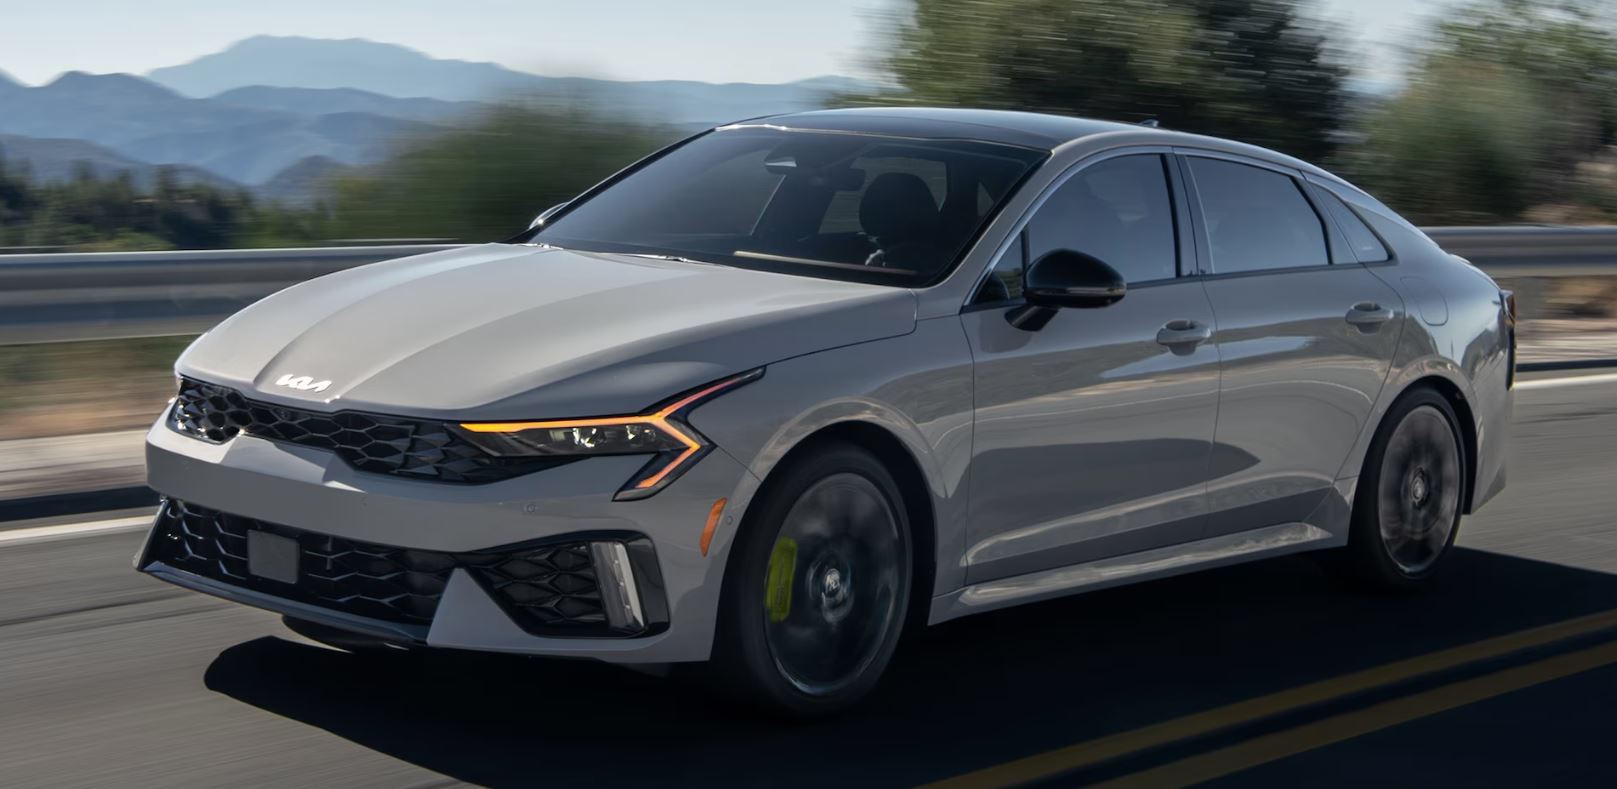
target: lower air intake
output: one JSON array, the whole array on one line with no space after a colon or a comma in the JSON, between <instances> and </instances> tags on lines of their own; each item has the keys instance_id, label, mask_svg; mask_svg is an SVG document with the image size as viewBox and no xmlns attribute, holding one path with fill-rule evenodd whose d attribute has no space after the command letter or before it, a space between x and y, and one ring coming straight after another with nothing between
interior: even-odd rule
<instances>
[{"instance_id":1,"label":"lower air intake","mask_svg":"<svg viewBox=\"0 0 1617 789\"><path fill-rule=\"evenodd\" d=\"M221 583L338 612L426 630L433 619L452 572L465 568L525 631L544 636L602 637L643 635L662 622L628 619L619 612L634 606L622 599L622 568L608 568L609 588L603 593L596 556L629 555L630 551L648 558L651 546L644 538L623 540L567 538L473 552L454 553L414 549L346 539L234 515L169 498L163 503L141 565L148 568L156 563ZM249 554L249 535L256 531L292 540L296 546L295 577L277 580L254 573ZM655 563L637 562L634 571L659 590ZM666 611L659 599L653 611Z\"/></svg>"}]
</instances>

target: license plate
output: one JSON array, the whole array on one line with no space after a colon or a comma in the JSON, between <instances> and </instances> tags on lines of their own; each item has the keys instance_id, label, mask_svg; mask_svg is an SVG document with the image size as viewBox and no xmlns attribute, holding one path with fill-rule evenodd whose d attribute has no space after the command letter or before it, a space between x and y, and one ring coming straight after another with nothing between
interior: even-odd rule
<instances>
[{"instance_id":1,"label":"license plate","mask_svg":"<svg viewBox=\"0 0 1617 789\"><path fill-rule=\"evenodd\" d=\"M247 547L248 569L252 575L288 584L297 583L300 551L296 540L262 531L254 530L247 533Z\"/></svg>"}]
</instances>

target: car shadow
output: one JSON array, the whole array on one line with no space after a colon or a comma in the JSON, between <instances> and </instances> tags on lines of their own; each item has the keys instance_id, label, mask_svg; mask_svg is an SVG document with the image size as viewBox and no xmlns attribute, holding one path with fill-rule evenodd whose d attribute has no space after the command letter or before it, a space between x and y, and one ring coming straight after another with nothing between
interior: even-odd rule
<instances>
[{"instance_id":1,"label":"car shadow","mask_svg":"<svg viewBox=\"0 0 1617 789\"><path fill-rule=\"evenodd\" d=\"M1415 595L1370 595L1347 590L1308 557L1285 558L1104 591L959 620L922 632L902 649L878 693L855 712L831 720L791 724L759 718L713 697L699 684L661 680L596 663L456 653L412 659L367 658L266 636L221 652L205 674L207 688L277 715L315 726L365 747L461 780L489 786L609 784L790 785L906 785L956 774L1415 655L1617 607L1617 576L1472 550L1457 550L1433 587Z\"/></svg>"}]
</instances>

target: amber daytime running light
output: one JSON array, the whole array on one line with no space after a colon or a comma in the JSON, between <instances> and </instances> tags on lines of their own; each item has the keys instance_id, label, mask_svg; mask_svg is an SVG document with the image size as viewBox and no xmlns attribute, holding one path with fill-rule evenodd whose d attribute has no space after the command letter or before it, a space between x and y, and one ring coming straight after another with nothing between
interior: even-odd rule
<instances>
[{"instance_id":1,"label":"amber daytime running light","mask_svg":"<svg viewBox=\"0 0 1617 789\"><path fill-rule=\"evenodd\" d=\"M613 497L618 500L640 499L655 494L711 450L712 444L683 420L685 415L703 402L723 392L758 379L764 373L761 368L708 385L671 399L668 403L649 412L635 415L525 422L473 422L460 424L468 439L493 455L504 457L559 456L578 457L616 455L651 454L655 456Z\"/></svg>"}]
</instances>

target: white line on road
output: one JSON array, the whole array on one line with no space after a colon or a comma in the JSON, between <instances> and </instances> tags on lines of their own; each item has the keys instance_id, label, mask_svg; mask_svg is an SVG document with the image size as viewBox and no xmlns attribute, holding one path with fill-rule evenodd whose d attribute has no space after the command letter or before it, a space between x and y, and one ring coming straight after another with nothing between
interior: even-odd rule
<instances>
[{"instance_id":1,"label":"white line on road","mask_svg":"<svg viewBox=\"0 0 1617 789\"><path fill-rule=\"evenodd\" d=\"M1519 390L1537 389L1617 382L1617 373L1607 373L1594 375L1528 380L1518 380L1514 387Z\"/></svg>"},{"instance_id":2,"label":"white line on road","mask_svg":"<svg viewBox=\"0 0 1617 789\"><path fill-rule=\"evenodd\" d=\"M133 531L148 527L152 521L152 515L146 515L118 519L0 531L0 544L21 544L65 539L100 534Z\"/></svg>"}]
</instances>

